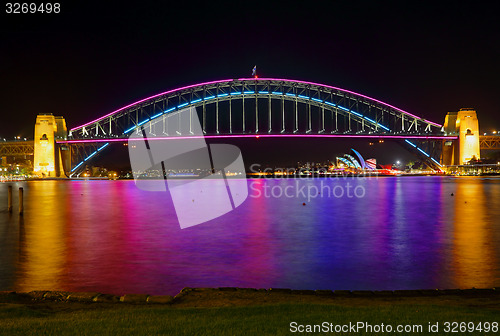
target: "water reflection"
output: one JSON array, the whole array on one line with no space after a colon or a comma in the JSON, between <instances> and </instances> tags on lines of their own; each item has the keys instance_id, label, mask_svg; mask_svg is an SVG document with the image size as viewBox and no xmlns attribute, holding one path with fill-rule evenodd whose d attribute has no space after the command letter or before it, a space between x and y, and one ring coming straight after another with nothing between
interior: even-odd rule
<instances>
[{"instance_id":1,"label":"water reflection","mask_svg":"<svg viewBox=\"0 0 500 336\"><path fill-rule=\"evenodd\" d=\"M454 194L455 200L454 207L455 211L454 218L453 260L457 287L463 288L478 287L490 287L494 285L495 273L498 277L498 260L495 251L498 247L498 241L494 241L494 232L498 230L498 217L493 219L488 210L494 206L499 197L498 190L488 198L486 189L490 187L489 183L477 179L463 178L458 181L456 190Z\"/></svg>"},{"instance_id":2,"label":"water reflection","mask_svg":"<svg viewBox=\"0 0 500 336\"><path fill-rule=\"evenodd\" d=\"M368 289L377 290L396 289L489 287L498 286L500 277L500 179L417 177L400 178L281 180L251 180L254 190L276 187L320 186L321 182L331 187L362 186L367 193L361 198L303 197L250 197L233 212L204 224L181 231L169 193L139 191L132 181L44 181L15 184L14 190L23 185L25 192L25 212L23 217L5 212L7 184L0 184L0 290L16 290L21 291L54 289L76 291L99 291L119 294L124 293L174 294L184 287L228 286L267 287L284 287L302 289Z\"/></svg>"},{"instance_id":3,"label":"water reflection","mask_svg":"<svg viewBox=\"0 0 500 336\"><path fill-rule=\"evenodd\" d=\"M61 277L64 272L66 253L66 214L63 200L61 196L65 194L65 185L54 181L43 181L45 182L32 183L26 193L26 204L29 204L29 211L28 220L20 222L20 246L19 250L20 258L19 268L17 274L16 288L22 291L28 291L38 289L44 289L63 288Z\"/></svg>"},{"instance_id":4,"label":"water reflection","mask_svg":"<svg viewBox=\"0 0 500 336\"><path fill-rule=\"evenodd\" d=\"M0 211L0 216L5 218L4 222L0 222L0 288L13 288L15 281L15 276L16 268L20 261L18 253L20 244L22 244L24 234L23 233L22 217L17 214L7 213L7 211Z\"/></svg>"}]
</instances>

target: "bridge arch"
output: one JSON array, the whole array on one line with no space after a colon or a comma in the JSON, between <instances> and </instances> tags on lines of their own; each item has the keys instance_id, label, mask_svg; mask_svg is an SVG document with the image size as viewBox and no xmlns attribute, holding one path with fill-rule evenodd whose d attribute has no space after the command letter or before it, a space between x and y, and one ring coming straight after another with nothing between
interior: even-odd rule
<instances>
[{"instance_id":1,"label":"bridge arch","mask_svg":"<svg viewBox=\"0 0 500 336\"><path fill-rule=\"evenodd\" d=\"M86 139L127 137L134 129L151 120L156 120L181 109L192 106L196 108L205 134L257 134L261 133L328 134L390 134L406 135L417 134L440 135L442 125L435 123L373 98L347 90L327 85L297 80L265 78L242 78L215 81L186 86L145 98L116 110L95 120L70 129L69 139ZM239 108L235 108L234 102L242 103ZM267 109L263 106L267 100ZM281 105L275 106L277 100ZM248 103L253 104L249 110Z\"/></svg>"}]
</instances>

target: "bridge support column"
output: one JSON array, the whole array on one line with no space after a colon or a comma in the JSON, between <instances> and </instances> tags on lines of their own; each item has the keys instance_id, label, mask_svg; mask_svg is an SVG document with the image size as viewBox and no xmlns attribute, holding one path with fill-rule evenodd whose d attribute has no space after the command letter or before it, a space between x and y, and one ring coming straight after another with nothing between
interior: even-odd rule
<instances>
[{"instance_id":1,"label":"bridge support column","mask_svg":"<svg viewBox=\"0 0 500 336\"><path fill-rule=\"evenodd\" d=\"M54 116L51 114L39 114L36 120L34 136L34 159L33 168L34 172L40 174L45 177L56 177L65 176L64 164L68 157L62 153L60 148L56 143L56 139L67 139L67 130L64 118L59 116Z\"/></svg>"},{"instance_id":2,"label":"bridge support column","mask_svg":"<svg viewBox=\"0 0 500 336\"><path fill-rule=\"evenodd\" d=\"M461 165L466 163L473 159L480 159L479 130L477 115L475 109L463 108L456 112L449 112L445 119L444 130L447 135L456 135L459 137L457 141L444 141L442 163L445 165Z\"/></svg>"}]
</instances>

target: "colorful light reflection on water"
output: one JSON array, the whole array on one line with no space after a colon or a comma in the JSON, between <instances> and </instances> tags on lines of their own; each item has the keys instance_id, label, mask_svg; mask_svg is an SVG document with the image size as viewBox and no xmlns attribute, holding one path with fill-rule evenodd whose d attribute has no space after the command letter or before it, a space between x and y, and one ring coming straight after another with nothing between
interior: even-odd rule
<instances>
[{"instance_id":1,"label":"colorful light reflection on water","mask_svg":"<svg viewBox=\"0 0 500 336\"><path fill-rule=\"evenodd\" d=\"M500 285L500 178L391 177L359 179L251 180L251 196L274 187L316 186L320 192L309 200L304 197L250 197L236 210L210 222L183 230L179 226L169 193L149 192L138 190L132 181L37 181L12 184L15 190L22 185L25 190L25 214L21 217L6 212L6 184L0 184L0 290L30 291L39 290L95 291L118 294L129 293L174 294L184 287L205 287L234 286L263 288L280 287L299 289L363 289L380 290L399 289L491 287ZM332 186L361 185L366 192L364 197L328 197L320 184Z\"/></svg>"}]
</instances>

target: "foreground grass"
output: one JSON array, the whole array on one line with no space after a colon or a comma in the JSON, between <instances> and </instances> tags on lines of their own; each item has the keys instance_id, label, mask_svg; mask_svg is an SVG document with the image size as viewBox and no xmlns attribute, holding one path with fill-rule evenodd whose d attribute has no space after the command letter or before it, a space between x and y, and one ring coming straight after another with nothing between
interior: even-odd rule
<instances>
[{"instance_id":1,"label":"foreground grass","mask_svg":"<svg viewBox=\"0 0 500 336\"><path fill-rule=\"evenodd\" d=\"M443 322L472 322L499 321L497 309L469 307L455 307L443 305L413 305L409 304L363 307L317 304L285 304L261 306L206 308L175 308L167 306L127 305L100 307L89 305L85 307L74 307L51 305L0 304L0 335L170 335L282 335L299 334L290 332L290 322L294 321L300 324L320 324L325 321L336 324L344 324L360 322L391 325L419 324L423 326L423 331L418 335L445 335ZM428 322L434 323L439 322L440 333L428 333ZM500 332L475 332L466 335L494 335ZM382 333L367 333L362 331L357 333L344 333L344 335L374 335ZM402 333L402 335L409 335L414 333Z\"/></svg>"}]
</instances>

